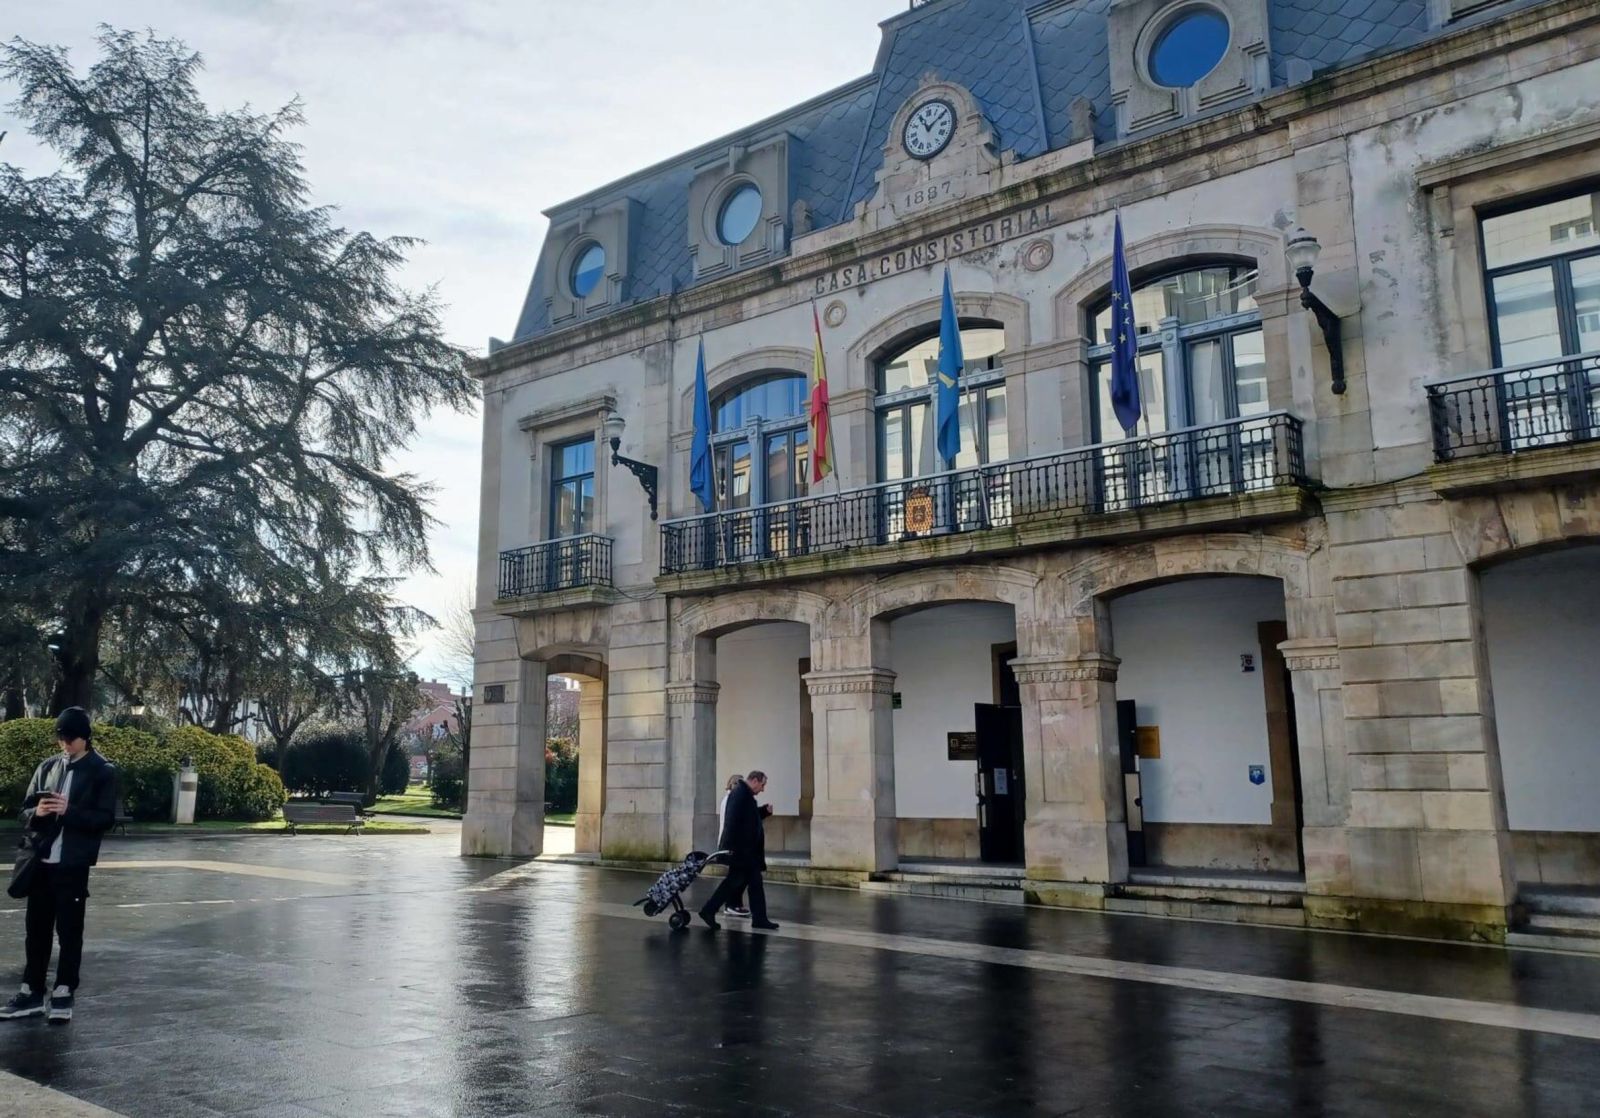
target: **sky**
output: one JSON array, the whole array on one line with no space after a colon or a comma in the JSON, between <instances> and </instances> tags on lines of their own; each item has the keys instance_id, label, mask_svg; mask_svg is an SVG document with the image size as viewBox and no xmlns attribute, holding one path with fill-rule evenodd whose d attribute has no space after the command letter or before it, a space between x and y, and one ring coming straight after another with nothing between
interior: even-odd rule
<instances>
[{"instance_id":1,"label":"sky","mask_svg":"<svg viewBox=\"0 0 1600 1118\"><path fill-rule=\"evenodd\" d=\"M7 0L0 34L68 47L80 72L96 58L94 39L102 22L182 39L206 59L199 90L212 108L275 108L299 95L308 122L297 134L316 203L336 205L347 228L423 238L402 276L409 287L438 286L448 338L482 355L490 336L510 338L546 229L543 210L869 73L880 37L878 22L906 9L906 0L455 0L58 0L50 3ZM414 572L399 587L402 599L438 617L459 600L474 578L480 469L478 416L439 412L420 424L420 438L393 462L433 484L431 550L436 573ZM15 91L0 85L0 158L38 174L54 169L53 156L33 144L9 108ZM448 660L433 637L424 635L413 662L424 677L449 678Z\"/></svg>"}]
</instances>

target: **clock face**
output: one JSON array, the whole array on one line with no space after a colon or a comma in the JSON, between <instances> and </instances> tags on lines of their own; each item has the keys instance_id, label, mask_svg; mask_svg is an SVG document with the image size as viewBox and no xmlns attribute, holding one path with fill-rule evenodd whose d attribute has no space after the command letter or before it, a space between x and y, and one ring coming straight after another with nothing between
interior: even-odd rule
<instances>
[{"instance_id":1,"label":"clock face","mask_svg":"<svg viewBox=\"0 0 1600 1118\"><path fill-rule=\"evenodd\" d=\"M932 158L948 145L953 136L955 124L955 114L950 102L934 98L916 107L904 127L903 142L906 151L915 158L924 160Z\"/></svg>"}]
</instances>

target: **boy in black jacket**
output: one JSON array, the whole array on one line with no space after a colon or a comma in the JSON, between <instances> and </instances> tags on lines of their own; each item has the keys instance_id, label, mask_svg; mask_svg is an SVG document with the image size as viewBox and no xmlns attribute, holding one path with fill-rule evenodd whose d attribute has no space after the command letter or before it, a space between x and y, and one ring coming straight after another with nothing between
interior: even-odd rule
<instances>
[{"instance_id":1,"label":"boy in black jacket","mask_svg":"<svg viewBox=\"0 0 1600 1118\"><path fill-rule=\"evenodd\" d=\"M97 861L101 838L115 821L116 769L90 746L91 722L82 707L63 710L55 726L62 753L41 763L33 777L24 800L22 817L36 843L40 859L29 889L26 919L26 972L20 992L0 1009L0 1020L46 1015L53 1024L71 1020L82 952L89 870ZM55 986L46 1002L45 990L53 937L61 941Z\"/></svg>"}]
</instances>

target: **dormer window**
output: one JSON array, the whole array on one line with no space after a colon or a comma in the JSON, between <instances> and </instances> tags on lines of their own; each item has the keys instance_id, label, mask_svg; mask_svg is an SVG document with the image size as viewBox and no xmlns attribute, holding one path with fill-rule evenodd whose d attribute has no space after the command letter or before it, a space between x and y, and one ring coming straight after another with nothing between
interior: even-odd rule
<instances>
[{"instance_id":1,"label":"dormer window","mask_svg":"<svg viewBox=\"0 0 1600 1118\"><path fill-rule=\"evenodd\" d=\"M722 203L718 219L718 235L725 246L738 246L750 237L761 218L763 201L760 189L752 183L742 183L735 187Z\"/></svg>"},{"instance_id":2,"label":"dormer window","mask_svg":"<svg viewBox=\"0 0 1600 1118\"><path fill-rule=\"evenodd\" d=\"M1178 89L1194 86L1215 69L1225 56L1230 38L1229 22L1222 13L1208 6L1197 6L1181 10L1169 18L1154 38L1146 62L1151 79L1159 86Z\"/></svg>"},{"instance_id":3,"label":"dormer window","mask_svg":"<svg viewBox=\"0 0 1600 1118\"><path fill-rule=\"evenodd\" d=\"M605 274L606 254L604 248L596 242L590 242L587 246L581 249L575 259L571 270L570 281L571 290L576 298L581 299L587 298L601 282Z\"/></svg>"}]
</instances>

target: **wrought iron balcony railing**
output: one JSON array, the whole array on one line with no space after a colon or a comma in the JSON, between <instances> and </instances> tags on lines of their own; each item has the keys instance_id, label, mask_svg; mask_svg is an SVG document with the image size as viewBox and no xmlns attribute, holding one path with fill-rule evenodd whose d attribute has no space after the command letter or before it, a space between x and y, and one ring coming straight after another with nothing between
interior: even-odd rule
<instances>
[{"instance_id":1,"label":"wrought iron balcony railing","mask_svg":"<svg viewBox=\"0 0 1600 1118\"><path fill-rule=\"evenodd\" d=\"M1600 351L1503 368L1427 385L1427 389L1436 460L1440 463L1462 458L1582 442L1600 438Z\"/></svg>"},{"instance_id":2,"label":"wrought iron balcony railing","mask_svg":"<svg viewBox=\"0 0 1600 1118\"><path fill-rule=\"evenodd\" d=\"M988 529L1030 525L1087 513L1111 513L1194 499L1237 495L1305 484L1301 421L1282 412L1129 440L749 508L728 509L662 524L662 570L665 575L734 566L754 561L795 558L855 548L874 547Z\"/></svg>"},{"instance_id":3,"label":"wrought iron balcony railing","mask_svg":"<svg viewBox=\"0 0 1600 1118\"><path fill-rule=\"evenodd\" d=\"M604 536L590 534L549 541L500 553L498 596L503 599L591 586L612 586L612 540Z\"/></svg>"}]
</instances>

